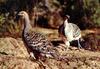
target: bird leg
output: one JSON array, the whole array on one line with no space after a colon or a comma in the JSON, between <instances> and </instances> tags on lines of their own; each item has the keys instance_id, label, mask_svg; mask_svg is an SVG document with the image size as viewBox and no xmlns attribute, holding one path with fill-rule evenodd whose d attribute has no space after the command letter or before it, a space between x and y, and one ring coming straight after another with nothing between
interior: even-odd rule
<instances>
[{"instance_id":1,"label":"bird leg","mask_svg":"<svg viewBox=\"0 0 100 69\"><path fill-rule=\"evenodd\" d=\"M33 52L31 52L29 53L31 58L35 60L36 60L35 56L34 56Z\"/></svg>"},{"instance_id":2,"label":"bird leg","mask_svg":"<svg viewBox=\"0 0 100 69\"><path fill-rule=\"evenodd\" d=\"M32 60L36 60L36 59L33 52L30 48L25 45L26 48L30 57L28 57Z\"/></svg>"},{"instance_id":3,"label":"bird leg","mask_svg":"<svg viewBox=\"0 0 100 69\"><path fill-rule=\"evenodd\" d=\"M64 43L67 47L66 50L68 50L70 45L69 41L63 36L62 35L62 39Z\"/></svg>"},{"instance_id":4,"label":"bird leg","mask_svg":"<svg viewBox=\"0 0 100 69\"><path fill-rule=\"evenodd\" d=\"M77 42L78 40L78 47L79 49L82 48L82 47L80 43L78 38Z\"/></svg>"},{"instance_id":5,"label":"bird leg","mask_svg":"<svg viewBox=\"0 0 100 69\"><path fill-rule=\"evenodd\" d=\"M64 42L67 47L67 51L69 49L70 45L69 41L66 41Z\"/></svg>"}]
</instances>

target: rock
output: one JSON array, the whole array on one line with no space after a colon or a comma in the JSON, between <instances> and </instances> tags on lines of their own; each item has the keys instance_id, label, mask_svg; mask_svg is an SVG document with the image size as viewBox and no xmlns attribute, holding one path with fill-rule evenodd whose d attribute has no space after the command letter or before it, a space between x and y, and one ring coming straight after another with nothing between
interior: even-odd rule
<instances>
[{"instance_id":1,"label":"rock","mask_svg":"<svg viewBox=\"0 0 100 69\"><path fill-rule=\"evenodd\" d=\"M84 48L88 50L96 51L100 51L100 44L99 46L100 38L99 37L100 35L99 35L95 33L90 33L85 36L84 37Z\"/></svg>"},{"instance_id":2,"label":"rock","mask_svg":"<svg viewBox=\"0 0 100 69\"><path fill-rule=\"evenodd\" d=\"M31 69L29 68L34 69L44 69L40 67L38 63L30 61L31 60L23 59L24 58L20 59L22 58L17 58L12 56L8 56L0 55L0 69Z\"/></svg>"},{"instance_id":3,"label":"rock","mask_svg":"<svg viewBox=\"0 0 100 69\"><path fill-rule=\"evenodd\" d=\"M60 61L53 59L48 58L44 61L42 61L40 62L39 60L35 61L33 61L29 59L29 55L26 48L25 47L22 40L21 39L21 38L16 39L9 37L5 37L7 38L0 38L0 69L31 69L29 68L34 69L100 69L100 53L99 51L91 52L93 51L83 50L84 49L78 50L76 47L75 50L72 46L70 50L66 50L66 48L65 50L66 46L62 46L61 44L58 46L56 48L64 58L65 59Z\"/></svg>"},{"instance_id":4,"label":"rock","mask_svg":"<svg viewBox=\"0 0 100 69\"><path fill-rule=\"evenodd\" d=\"M29 55L26 48L25 48L23 43L21 39L16 40L16 39L10 37L8 38L0 38L0 53L2 54L11 55L17 57L28 57Z\"/></svg>"}]
</instances>

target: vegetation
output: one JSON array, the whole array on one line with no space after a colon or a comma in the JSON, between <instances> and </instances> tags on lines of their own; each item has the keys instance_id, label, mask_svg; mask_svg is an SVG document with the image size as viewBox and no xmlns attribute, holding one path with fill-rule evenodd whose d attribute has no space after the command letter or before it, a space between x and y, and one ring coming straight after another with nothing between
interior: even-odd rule
<instances>
[{"instance_id":1,"label":"vegetation","mask_svg":"<svg viewBox=\"0 0 100 69\"><path fill-rule=\"evenodd\" d=\"M20 23L16 23L11 16L5 17L2 15L0 17L0 37L5 36L11 36L15 38L18 37L20 37L21 33L21 24Z\"/></svg>"},{"instance_id":2,"label":"vegetation","mask_svg":"<svg viewBox=\"0 0 100 69\"><path fill-rule=\"evenodd\" d=\"M22 30L21 26L22 26L21 22L15 22L16 15L19 11L24 10L28 12L30 17L31 23L33 27L38 26L42 27L45 28L43 27L53 28L57 30L59 27L63 22L63 17L67 14L71 16L69 17L71 17L69 21L74 23L76 24L82 29L97 28L99 27L100 29L100 0L74 0L76 1L72 0L49 0L51 1L47 0L23 0L25 1L21 0L0 0L0 36L2 37L3 35L15 37L20 37L21 35L21 28Z\"/></svg>"}]
</instances>

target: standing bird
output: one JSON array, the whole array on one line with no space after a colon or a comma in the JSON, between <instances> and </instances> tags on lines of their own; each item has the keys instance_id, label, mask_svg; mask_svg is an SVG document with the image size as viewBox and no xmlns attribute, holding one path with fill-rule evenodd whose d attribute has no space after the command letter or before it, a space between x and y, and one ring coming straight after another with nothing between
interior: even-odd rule
<instances>
[{"instance_id":1,"label":"standing bird","mask_svg":"<svg viewBox=\"0 0 100 69\"><path fill-rule=\"evenodd\" d=\"M22 11L21 12L20 11L18 15L22 17L24 20L24 27L22 33L22 38L28 51L30 55L30 56L34 58L35 56L35 59L38 59L42 57L53 58L58 59L59 57L59 55L56 49L55 50L55 46L54 48L53 46L49 40L47 39L46 38L43 34L36 32L32 31L32 26L31 28L29 17L27 13L28 12Z\"/></svg>"},{"instance_id":2,"label":"standing bird","mask_svg":"<svg viewBox=\"0 0 100 69\"><path fill-rule=\"evenodd\" d=\"M78 41L78 48L82 48L79 41L81 38L81 31L77 25L72 23L68 23L68 19L71 17L68 15L66 15L65 18L65 20L63 24L59 27L58 31L60 36L65 44L66 46L67 44L67 50L69 48L70 44L71 41L76 40Z\"/></svg>"}]
</instances>

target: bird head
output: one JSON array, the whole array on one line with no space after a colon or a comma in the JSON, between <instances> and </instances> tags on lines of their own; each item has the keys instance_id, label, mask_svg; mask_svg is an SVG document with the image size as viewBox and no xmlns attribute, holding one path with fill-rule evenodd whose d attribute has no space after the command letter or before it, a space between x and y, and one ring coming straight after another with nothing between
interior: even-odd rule
<instances>
[{"instance_id":1,"label":"bird head","mask_svg":"<svg viewBox=\"0 0 100 69\"><path fill-rule=\"evenodd\" d=\"M70 18L70 16L68 15L64 16L67 17L69 20Z\"/></svg>"},{"instance_id":2,"label":"bird head","mask_svg":"<svg viewBox=\"0 0 100 69\"><path fill-rule=\"evenodd\" d=\"M69 15L65 15L65 19L70 19L70 16Z\"/></svg>"},{"instance_id":3,"label":"bird head","mask_svg":"<svg viewBox=\"0 0 100 69\"><path fill-rule=\"evenodd\" d=\"M24 19L26 17L28 17L28 13L24 11L22 11L18 13L18 16L20 16Z\"/></svg>"}]
</instances>

